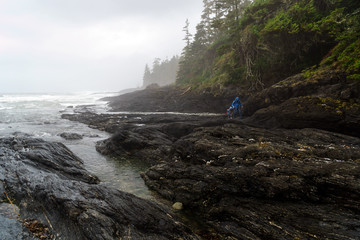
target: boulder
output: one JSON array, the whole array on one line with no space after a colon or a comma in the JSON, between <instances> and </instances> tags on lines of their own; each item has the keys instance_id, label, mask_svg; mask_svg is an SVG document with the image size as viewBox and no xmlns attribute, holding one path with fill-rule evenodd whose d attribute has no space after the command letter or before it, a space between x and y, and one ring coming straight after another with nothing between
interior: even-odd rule
<instances>
[{"instance_id":1,"label":"boulder","mask_svg":"<svg viewBox=\"0 0 360 240\"><path fill-rule=\"evenodd\" d=\"M78 140L83 139L83 136L77 133L71 133L63 132L65 133L61 133L60 136L65 139L68 140Z\"/></svg>"},{"instance_id":2,"label":"boulder","mask_svg":"<svg viewBox=\"0 0 360 240\"><path fill-rule=\"evenodd\" d=\"M203 125L218 125L227 120L222 116L180 116L174 117L170 115L155 115L153 116L143 116L139 119L126 120L128 122L123 122L116 127L116 132L111 138L97 142L96 147L97 151L105 155L126 157L131 156L141 159L152 165L165 161L170 154L173 143L180 138L190 133L196 128Z\"/></svg>"}]
</instances>

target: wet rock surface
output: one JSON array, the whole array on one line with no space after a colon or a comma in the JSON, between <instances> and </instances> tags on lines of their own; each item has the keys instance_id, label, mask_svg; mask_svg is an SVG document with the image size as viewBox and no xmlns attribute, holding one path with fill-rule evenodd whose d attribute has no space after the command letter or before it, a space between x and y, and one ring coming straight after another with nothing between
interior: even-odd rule
<instances>
[{"instance_id":1,"label":"wet rock surface","mask_svg":"<svg viewBox=\"0 0 360 240\"><path fill-rule=\"evenodd\" d=\"M9 203L0 203L0 239L5 240L32 240L37 239L31 235L33 234L28 230L26 228L22 223L18 215L18 208L17 208ZM2 191L3 194L6 191Z\"/></svg>"},{"instance_id":2,"label":"wet rock surface","mask_svg":"<svg viewBox=\"0 0 360 240\"><path fill-rule=\"evenodd\" d=\"M357 239L360 233L360 219L358 214L360 209L360 144L359 139L313 129L268 131L249 127L242 124L229 123L222 126L198 128L192 133L178 140L172 148L172 161L152 167L142 175L147 185L169 200L183 203L185 208L203 216L212 227L223 237L241 239Z\"/></svg>"},{"instance_id":3,"label":"wet rock surface","mask_svg":"<svg viewBox=\"0 0 360 240\"><path fill-rule=\"evenodd\" d=\"M33 240L37 238L32 237L31 233L26 230L23 226L22 223L14 219L10 219L2 216L0 216L1 225L0 226L0 239L5 240Z\"/></svg>"},{"instance_id":4,"label":"wet rock surface","mask_svg":"<svg viewBox=\"0 0 360 240\"><path fill-rule=\"evenodd\" d=\"M357 239L360 234L360 138L314 129L266 129L250 126L242 120L226 120L224 116L150 115L128 115L124 114L108 115L84 114L63 117L70 119L85 122L94 127L115 133L112 138L98 143L97 150L105 154L112 154L120 156L135 156L154 165L141 175L148 186L170 202L182 204L183 211L200 218L210 230L203 234L204 239Z\"/></svg>"},{"instance_id":5,"label":"wet rock surface","mask_svg":"<svg viewBox=\"0 0 360 240\"><path fill-rule=\"evenodd\" d=\"M177 139L190 133L196 128L203 125L214 126L225 123L227 118L222 115L206 115L202 116L192 115L150 114L97 114L88 112L83 114L63 114L62 117L70 120L77 121L87 124L91 127L106 131L114 134L111 138L98 142L96 147L97 151L105 155L126 157L133 156L144 160L151 164L155 164L164 161L164 157L169 155L173 144Z\"/></svg>"},{"instance_id":6,"label":"wet rock surface","mask_svg":"<svg viewBox=\"0 0 360 240\"><path fill-rule=\"evenodd\" d=\"M39 228L46 226L57 239L181 239L198 239L187 227L177 221L162 207L152 202L99 184L99 179L83 169L82 161L69 151L63 144L46 142L40 139L22 137L0 138L0 186L8 194L15 204L20 207L20 219L37 219L27 221L30 227ZM33 239L31 238L13 238L17 239Z\"/></svg>"}]
</instances>

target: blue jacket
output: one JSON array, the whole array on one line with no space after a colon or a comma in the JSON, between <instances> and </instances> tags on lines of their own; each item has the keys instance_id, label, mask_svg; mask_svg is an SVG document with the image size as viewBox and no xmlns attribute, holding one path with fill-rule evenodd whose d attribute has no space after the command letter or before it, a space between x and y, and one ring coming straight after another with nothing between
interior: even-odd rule
<instances>
[{"instance_id":1,"label":"blue jacket","mask_svg":"<svg viewBox=\"0 0 360 240\"><path fill-rule=\"evenodd\" d=\"M239 97L236 97L232 104L232 106L236 109L240 109L238 108L242 107L242 103L240 101Z\"/></svg>"}]
</instances>

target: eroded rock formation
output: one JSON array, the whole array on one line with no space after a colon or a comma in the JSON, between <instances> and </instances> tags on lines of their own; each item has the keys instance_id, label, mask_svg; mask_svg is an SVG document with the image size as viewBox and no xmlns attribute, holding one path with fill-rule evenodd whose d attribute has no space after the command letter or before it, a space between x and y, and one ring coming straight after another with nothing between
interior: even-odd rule
<instances>
[{"instance_id":1,"label":"eroded rock formation","mask_svg":"<svg viewBox=\"0 0 360 240\"><path fill-rule=\"evenodd\" d=\"M137 239L198 239L187 227L174 219L165 209L150 201L139 198L131 194L125 193L99 184L99 179L83 169L82 161L61 143L52 143L32 138L2 138L0 142L0 189L4 189L10 197L14 199L20 208L21 218L35 218L48 226L55 236L59 239L120 239L124 238Z\"/></svg>"}]
</instances>

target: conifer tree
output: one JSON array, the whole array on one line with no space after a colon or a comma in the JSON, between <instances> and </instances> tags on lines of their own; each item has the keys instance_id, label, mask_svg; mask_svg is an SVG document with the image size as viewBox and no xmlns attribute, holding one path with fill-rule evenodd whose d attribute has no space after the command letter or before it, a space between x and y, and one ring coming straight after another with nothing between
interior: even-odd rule
<instances>
[{"instance_id":1,"label":"conifer tree","mask_svg":"<svg viewBox=\"0 0 360 240\"><path fill-rule=\"evenodd\" d=\"M179 61L179 57L177 56L173 56L170 60L168 59L162 60L159 58L155 58L153 62L152 69L149 68L147 64L146 64L145 68L143 86L145 87L150 85L151 84L157 84L160 86L168 85L174 83L176 78L177 70L178 72Z\"/></svg>"},{"instance_id":2,"label":"conifer tree","mask_svg":"<svg viewBox=\"0 0 360 240\"><path fill-rule=\"evenodd\" d=\"M146 64L143 77L143 86L149 86L147 85L151 84L151 74L148 64Z\"/></svg>"},{"instance_id":3,"label":"conifer tree","mask_svg":"<svg viewBox=\"0 0 360 240\"><path fill-rule=\"evenodd\" d=\"M192 39L192 35L189 30L189 26L190 24L188 19L186 19L185 24L184 28L183 26L183 31L185 32L185 36L183 40L185 40L186 44L186 47L184 49L186 53L189 50L191 41Z\"/></svg>"}]
</instances>

